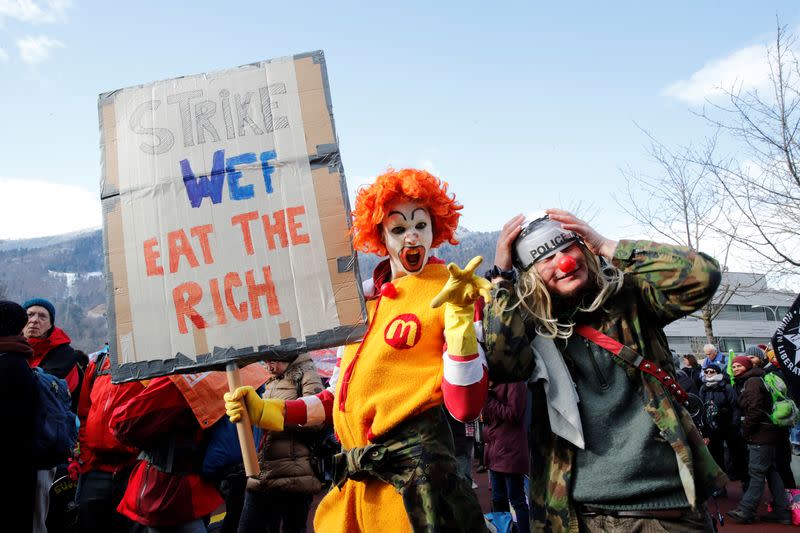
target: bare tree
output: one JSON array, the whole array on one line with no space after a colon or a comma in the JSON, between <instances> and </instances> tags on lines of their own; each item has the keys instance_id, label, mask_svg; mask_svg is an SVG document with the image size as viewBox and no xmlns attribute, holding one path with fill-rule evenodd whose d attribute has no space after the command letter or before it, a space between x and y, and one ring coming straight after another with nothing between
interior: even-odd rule
<instances>
[{"instance_id":1,"label":"bare tree","mask_svg":"<svg viewBox=\"0 0 800 533\"><path fill-rule=\"evenodd\" d=\"M778 23L775 42L765 50L765 60L769 67L769 91L761 93L756 89L742 90L741 84L725 91L726 104L708 103L700 115L716 128L717 135L723 137L725 145L732 143L731 155L694 161L706 166L730 206L712 226L740 247L748 251L776 274L797 273L800 262L800 147L798 135L800 128L800 65L793 50L797 39Z\"/></svg>"},{"instance_id":2,"label":"bare tree","mask_svg":"<svg viewBox=\"0 0 800 533\"><path fill-rule=\"evenodd\" d=\"M727 271L728 258L733 240L730 235L715 232L712 228L725 216L725 197L715 183L715 176L709 163L716 150L716 139L710 138L700 149L690 146L673 151L645 131L650 141L647 153L656 165L657 172L653 175L628 169L622 171L627 184L624 197L614 197L618 205L654 238L698 250L707 241L713 240L721 249L717 255L723 271ZM723 281L713 297L705 306L689 316L702 321L707 342L714 343L713 321L736 292L749 288L739 280L731 282L723 275Z\"/></svg>"}]
</instances>

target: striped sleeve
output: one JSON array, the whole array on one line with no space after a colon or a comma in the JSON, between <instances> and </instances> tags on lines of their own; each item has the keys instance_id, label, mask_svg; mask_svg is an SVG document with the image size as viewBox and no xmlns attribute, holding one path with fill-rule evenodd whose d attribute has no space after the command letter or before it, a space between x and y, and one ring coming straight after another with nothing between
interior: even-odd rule
<instances>
[{"instance_id":1,"label":"striped sleeve","mask_svg":"<svg viewBox=\"0 0 800 533\"><path fill-rule=\"evenodd\" d=\"M483 300L479 300L474 306L462 307L446 304L445 315L445 341L443 357L444 375L442 386L445 406L455 419L466 422L474 420L479 416L485 402L488 390L488 373L485 353L483 347L483 333L482 320Z\"/></svg>"}]
</instances>

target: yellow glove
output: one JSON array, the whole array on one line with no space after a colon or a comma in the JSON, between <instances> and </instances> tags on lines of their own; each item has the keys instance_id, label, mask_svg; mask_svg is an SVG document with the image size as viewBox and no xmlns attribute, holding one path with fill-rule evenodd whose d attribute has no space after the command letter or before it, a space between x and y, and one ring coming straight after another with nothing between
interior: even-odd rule
<instances>
[{"instance_id":1,"label":"yellow glove","mask_svg":"<svg viewBox=\"0 0 800 533\"><path fill-rule=\"evenodd\" d=\"M482 256L475 256L462 271L455 263L448 264L449 278L442 290L431 300L431 308L437 308L446 302L461 307L471 306L479 296L483 296L487 304L491 300L490 295L492 286L489 281L481 277L475 276L474 272L482 261Z\"/></svg>"},{"instance_id":2,"label":"yellow glove","mask_svg":"<svg viewBox=\"0 0 800 533\"><path fill-rule=\"evenodd\" d=\"M285 402L281 399L262 399L251 385L237 388L233 393L229 392L224 394L226 413L233 424L240 420L245 409L250 419L251 423L269 431L284 431L284 410Z\"/></svg>"},{"instance_id":3,"label":"yellow glove","mask_svg":"<svg viewBox=\"0 0 800 533\"><path fill-rule=\"evenodd\" d=\"M457 356L469 356L478 353L478 344L473 324L474 316L473 303L482 295L488 304L490 299L491 284L488 280L475 276L474 272L482 261L482 256L477 256L471 260L463 270L453 263L448 264L450 277L443 288L434 298L431 303L431 307L436 308L445 303L444 321L445 335L449 354Z\"/></svg>"}]
</instances>

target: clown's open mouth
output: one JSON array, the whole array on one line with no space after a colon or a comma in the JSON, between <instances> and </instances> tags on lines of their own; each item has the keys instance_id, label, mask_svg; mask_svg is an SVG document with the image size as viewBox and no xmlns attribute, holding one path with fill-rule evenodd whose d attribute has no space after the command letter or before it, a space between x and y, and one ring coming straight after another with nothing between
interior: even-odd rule
<instances>
[{"instance_id":1,"label":"clown's open mouth","mask_svg":"<svg viewBox=\"0 0 800 533\"><path fill-rule=\"evenodd\" d=\"M419 270L424 266L425 252L425 248L422 246L415 246L411 247L404 247L400 252L399 257L404 268L409 272L414 272Z\"/></svg>"}]
</instances>

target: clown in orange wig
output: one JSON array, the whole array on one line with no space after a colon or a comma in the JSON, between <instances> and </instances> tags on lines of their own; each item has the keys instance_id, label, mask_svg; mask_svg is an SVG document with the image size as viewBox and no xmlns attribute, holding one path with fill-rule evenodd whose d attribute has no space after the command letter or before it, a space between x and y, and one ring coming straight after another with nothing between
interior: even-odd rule
<instances>
[{"instance_id":1,"label":"clown in orange wig","mask_svg":"<svg viewBox=\"0 0 800 533\"><path fill-rule=\"evenodd\" d=\"M377 177L375 183L360 190L357 197L356 207L352 214L353 222L353 245L357 250L385 257L388 253L381 232L381 225L386 214L386 207L401 199L412 199L426 206L433 225L433 235L431 247L435 248L444 243L457 244L455 233L463 206L456 201L454 195L448 195L446 185L425 170L405 169L397 171L392 170Z\"/></svg>"},{"instance_id":2,"label":"clown in orange wig","mask_svg":"<svg viewBox=\"0 0 800 533\"><path fill-rule=\"evenodd\" d=\"M363 286L368 314L368 329L362 341L341 347L330 387L320 394L291 401L263 400L248 386L226 394L226 407L233 423L239 419L245 408L253 421L268 430L281 431L285 424L317 425L331 420L344 452L337 457L334 486L319 505L314 522L315 531L336 532L486 531L480 507L467 479L459 475L453 451L453 442L443 409L459 420L470 421L478 416L486 398L488 381L485 359L476 330L476 303L481 295L488 298L489 283L473 274L482 259L476 256L463 270L431 256L431 250L444 242L457 243L454 235L462 207L448 191L448 185L424 170L389 170L358 192L353 217L352 239L356 250L386 256Z\"/></svg>"}]
</instances>

